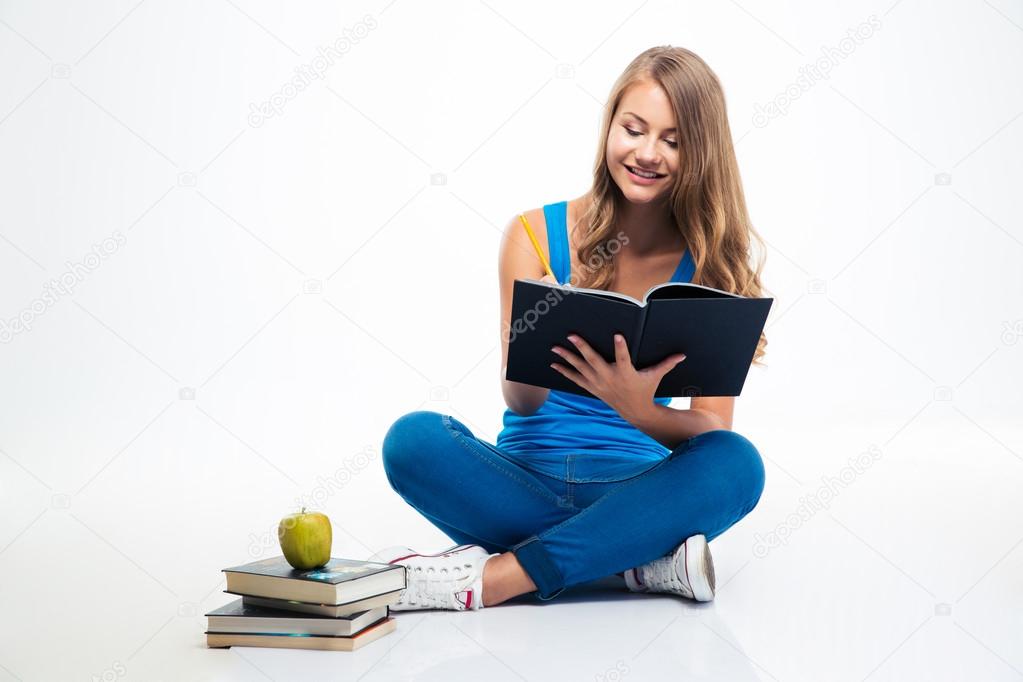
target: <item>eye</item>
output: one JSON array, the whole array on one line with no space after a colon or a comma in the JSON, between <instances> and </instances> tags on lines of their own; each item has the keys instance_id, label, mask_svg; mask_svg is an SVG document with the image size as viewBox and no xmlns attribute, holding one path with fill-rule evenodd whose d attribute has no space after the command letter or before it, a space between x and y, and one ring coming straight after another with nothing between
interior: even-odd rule
<instances>
[{"instance_id":1,"label":"eye","mask_svg":"<svg viewBox=\"0 0 1023 682\"><path fill-rule=\"evenodd\" d=\"M622 126L631 137L639 136L643 134L642 132L634 130L628 127L629 126ZM671 140L664 140L668 145L674 149L678 147L677 141Z\"/></svg>"}]
</instances>

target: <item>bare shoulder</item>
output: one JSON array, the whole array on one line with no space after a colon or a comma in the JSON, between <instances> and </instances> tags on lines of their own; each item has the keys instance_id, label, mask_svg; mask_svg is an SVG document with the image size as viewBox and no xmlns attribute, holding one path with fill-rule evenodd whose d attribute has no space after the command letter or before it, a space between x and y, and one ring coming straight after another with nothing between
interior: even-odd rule
<instances>
[{"instance_id":1,"label":"bare shoulder","mask_svg":"<svg viewBox=\"0 0 1023 682\"><path fill-rule=\"evenodd\" d=\"M524 242L525 246L530 246L530 242L520 219L519 215L523 215L542 247L546 245L547 230L545 214L542 207L536 207L514 214L507 223L504 232L506 239L511 239L518 242Z\"/></svg>"},{"instance_id":2,"label":"bare shoulder","mask_svg":"<svg viewBox=\"0 0 1023 682\"><path fill-rule=\"evenodd\" d=\"M526 232L517 212L509 219L504 228L500 251L500 260L503 270L512 275L512 279L519 277L543 277L544 269ZM549 262L550 256L547 238L547 229L545 217L542 207L524 210L520 214L525 217L545 256Z\"/></svg>"},{"instance_id":3,"label":"bare shoulder","mask_svg":"<svg viewBox=\"0 0 1023 682\"><path fill-rule=\"evenodd\" d=\"M515 272L517 276L534 277L538 279L544 275L545 271L519 217L517 212L508 222L503 231L500 258L504 272ZM545 213L542 206L521 211L532 230L546 259L550 262L550 254ZM589 200L589 193L567 201L566 218L569 226L575 227L582 216ZM569 229L569 247L574 251L576 241L574 229Z\"/></svg>"}]
</instances>

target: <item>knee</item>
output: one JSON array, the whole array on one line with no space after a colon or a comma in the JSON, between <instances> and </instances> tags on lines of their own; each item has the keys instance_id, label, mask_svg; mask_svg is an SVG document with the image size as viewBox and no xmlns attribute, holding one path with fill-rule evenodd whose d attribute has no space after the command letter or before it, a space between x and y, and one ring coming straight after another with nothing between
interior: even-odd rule
<instances>
[{"instance_id":1,"label":"knee","mask_svg":"<svg viewBox=\"0 0 1023 682\"><path fill-rule=\"evenodd\" d=\"M412 467L420 464L424 453L429 451L428 441L443 429L442 415L434 411L419 410L402 415L391 425L385 435L381 450L383 466L386 476L393 486L393 481L402 476Z\"/></svg>"},{"instance_id":2,"label":"knee","mask_svg":"<svg viewBox=\"0 0 1023 682\"><path fill-rule=\"evenodd\" d=\"M707 440L714 457L723 464L725 470L723 474L729 482L736 495L749 504L750 509L757 504L765 486L765 469L762 457L754 444L744 436L731 430L721 429L700 434Z\"/></svg>"}]
</instances>

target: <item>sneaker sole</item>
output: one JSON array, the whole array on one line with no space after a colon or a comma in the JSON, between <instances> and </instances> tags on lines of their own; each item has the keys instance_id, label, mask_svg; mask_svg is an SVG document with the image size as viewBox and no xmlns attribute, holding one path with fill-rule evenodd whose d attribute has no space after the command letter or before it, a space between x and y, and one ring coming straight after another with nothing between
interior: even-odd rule
<instances>
[{"instance_id":1,"label":"sneaker sole","mask_svg":"<svg viewBox=\"0 0 1023 682\"><path fill-rule=\"evenodd\" d=\"M680 549L682 556L675 559L681 558L685 573L694 595L695 600L703 602L713 601L715 590L715 577L713 563L708 543L703 535L696 535L687 539Z\"/></svg>"}]
</instances>

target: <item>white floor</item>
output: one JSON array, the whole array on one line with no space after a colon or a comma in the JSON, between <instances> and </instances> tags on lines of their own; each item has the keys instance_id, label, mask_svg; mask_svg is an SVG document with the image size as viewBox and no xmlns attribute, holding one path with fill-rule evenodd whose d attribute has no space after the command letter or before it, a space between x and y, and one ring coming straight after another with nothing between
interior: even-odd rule
<instances>
[{"instance_id":1,"label":"white floor","mask_svg":"<svg viewBox=\"0 0 1023 682\"><path fill-rule=\"evenodd\" d=\"M764 435L759 445L768 460L768 488L755 512L712 543L720 588L715 602L702 606L668 596L632 595L614 578L572 588L547 605L525 599L477 612L400 612L398 631L354 654L255 649L210 650L203 647L204 613L229 600L217 573L239 549L208 544L220 522L231 525L230 506L218 511L218 503L251 493L221 489L222 500L198 479L185 494L186 508L165 505L134 466L115 462L89 497L53 500L49 509L27 513L35 497L29 485L6 489L1 568L0 680L284 680L299 679L544 680L701 679L724 680L1020 680L1023 676L1023 518L1021 432L1009 425L964 428L964 421L942 419L944 406L935 403L906 425ZM373 526L345 525L334 544L352 555L360 554L350 532L380 547L391 544L395 524L408 526L439 548L445 539L419 524L397 497L380 491L389 518ZM873 448L874 457L858 472L842 470L848 459ZM142 464L155 476L173 476L158 459ZM0 480L17 480L14 465L5 459ZM812 498L827 506L793 518ZM787 523L790 530L784 544L767 541ZM376 485L376 471L359 484Z\"/></svg>"}]
</instances>

